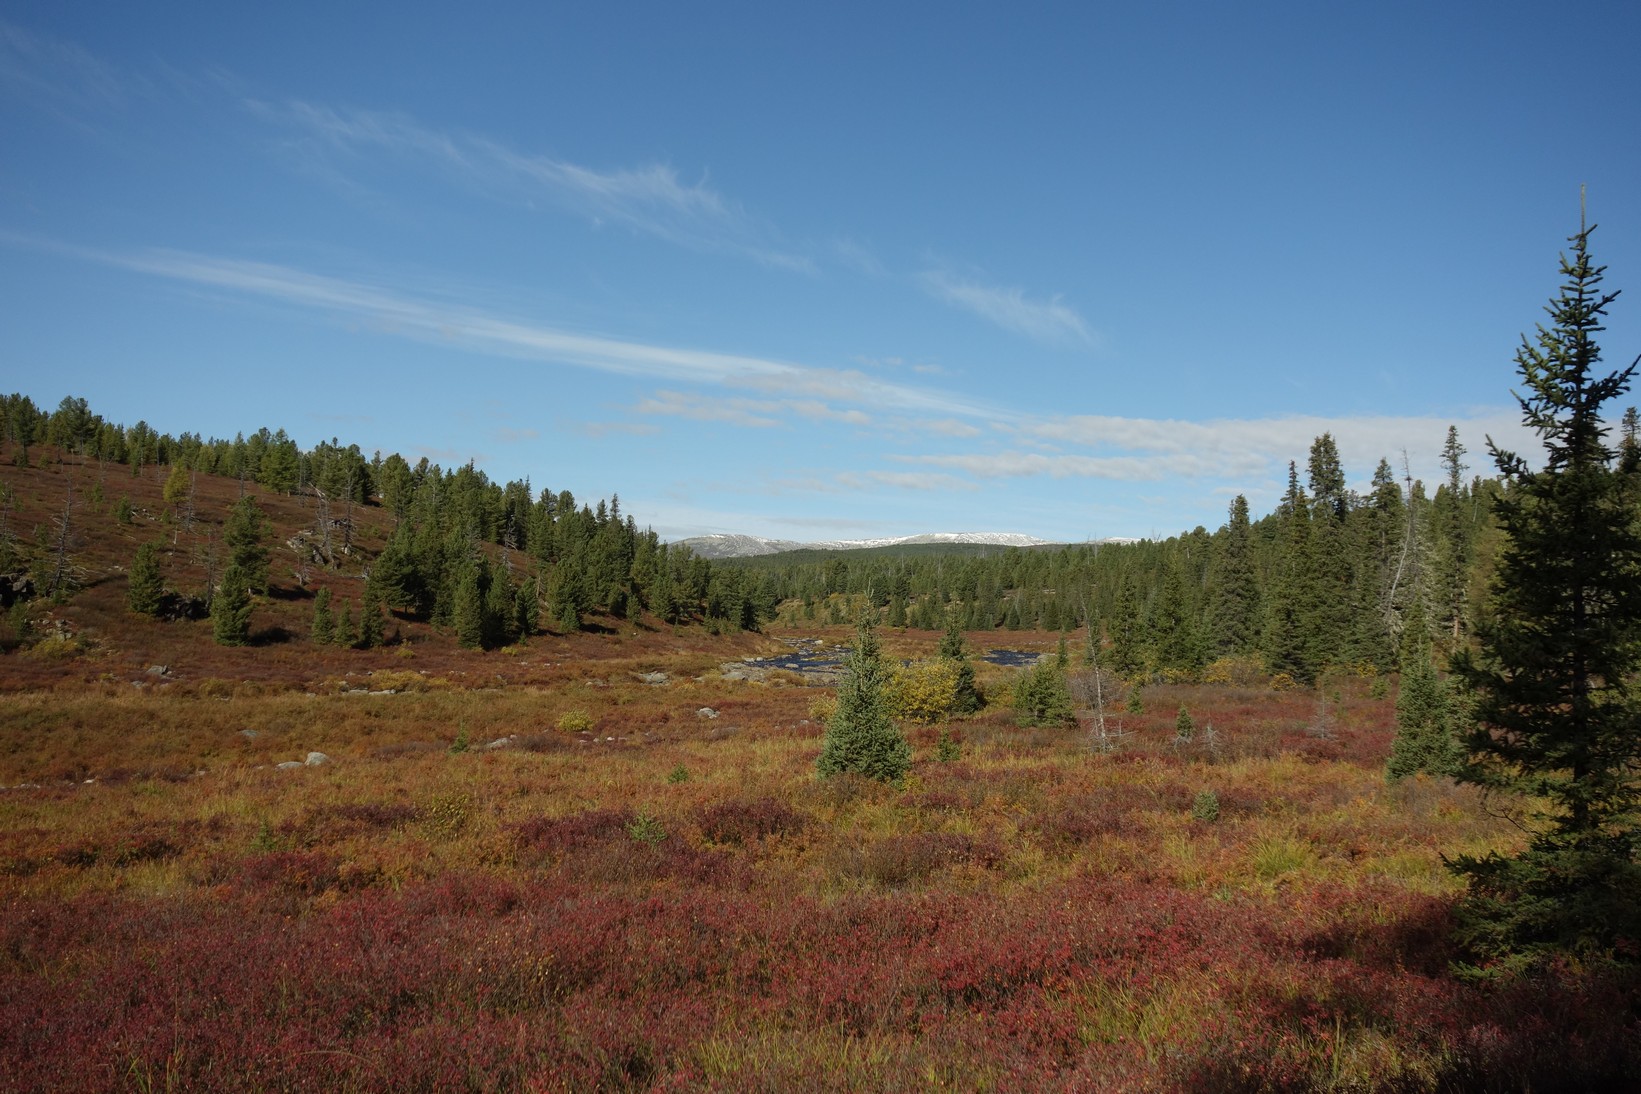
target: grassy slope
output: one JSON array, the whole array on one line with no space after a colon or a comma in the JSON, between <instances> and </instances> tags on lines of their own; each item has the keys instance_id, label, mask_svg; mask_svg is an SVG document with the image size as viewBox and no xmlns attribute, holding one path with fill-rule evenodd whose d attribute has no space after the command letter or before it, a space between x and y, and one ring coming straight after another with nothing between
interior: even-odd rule
<instances>
[{"instance_id":1,"label":"grassy slope","mask_svg":"<svg viewBox=\"0 0 1641 1094\"><path fill-rule=\"evenodd\" d=\"M963 758L934 761L935 728L914 728L915 771L902 789L813 777L821 730L810 713L822 691L782 674L761 682L725 680L716 666L776 643L625 624L609 633L538 637L513 654L467 652L421 625L401 621L402 646L371 653L319 650L271 632L304 633L312 600L287 577L254 618L266 641L246 651L212 646L207 623L149 623L123 611L123 568L140 537L163 533L158 482L108 470L104 505L126 492L147 515L132 529L87 513L77 557L86 589L53 613L73 634L52 657L25 651L0 657L0 783L40 785L0 792L0 1086L13 1089L699 1089L1551 1089L1609 1084L1637 1063L1633 997L1572 976L1522 992L1468 988L1446 973L1452 887L1439 854L1506 844L1511 836L1471 795L1443 782L1383 783L1393 707L1363 679L1334 679L1316 693L1152 686L1118 754L1092 757L1082 731L1018 730L1004 706L957 724ZM75 474L83 497L95 467L0 471L20 499L23 521L45 522ZM1179 705L1219 734L1215 754L1171 745ZM298 501L265 503L285 538L312 518ZM937 635L889 633L891 656L927 655ZM202 514L219 521L238 484L210 483ZM184 536L168 571L185 591L194 580ZM286 772L271 765L312 749L335 762ZM1192 818L1201 791L1218 795L1218 820ZM319 575L356 602L358 574ZM1005 695L1009 671L982 666L982 683ZM370 512L364 550L379 544L388 519ZM556 731L566 712L586 712L588 732ZM385 682L410 688L376 696L345 690ZM1056 636L1010 634L1047 650Z\"/></svg>"}]
</instances>

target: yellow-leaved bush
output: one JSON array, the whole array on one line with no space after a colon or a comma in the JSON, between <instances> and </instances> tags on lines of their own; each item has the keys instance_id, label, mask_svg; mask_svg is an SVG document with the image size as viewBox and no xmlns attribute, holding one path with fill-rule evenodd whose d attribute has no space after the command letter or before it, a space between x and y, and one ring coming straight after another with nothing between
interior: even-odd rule
<instances>
[{"instance_id":1,"label":"yellow-leaved bush","mask_svg":"<svg viewBox=\"0 0 1641 1094\"><path fill-rule=\"evenodd\" d=\"M943 659L915 662L897 668L893 673L888 691L888 698L892 714L897 718L928 724L944 720L951 710L957 691L959 666L954 660Z\"/></svg>"}]
</instances>

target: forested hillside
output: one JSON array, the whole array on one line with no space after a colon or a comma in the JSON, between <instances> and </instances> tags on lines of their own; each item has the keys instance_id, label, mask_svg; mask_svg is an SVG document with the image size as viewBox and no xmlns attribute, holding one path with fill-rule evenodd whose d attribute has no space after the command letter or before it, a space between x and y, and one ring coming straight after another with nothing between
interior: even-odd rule
<instances>
[{"instance_id":1,"label":"forested hillside","mask_svg":"<svg viewBox=\"0 0 1641 1094\"><path fill-rule=\"evenodd\" d=\"M382 611L454 631L464 646L499 647L541 630L576 631L592 614L617 621L649 614L668 624L702 621L715 629L753 628L768 610L751 575L718 569L684 549L670 547L622 511L618 495L588 506L566 491L534 490L528 480L497 484L471 464L448 470L423 458L413 465L398 454L365 456L357 446L324 441L304 451L281 429L222 439L158 433L144 422L128 427L104 420L82 398L66 397L49 413L23 394L0 397L0 425L14 469L71 461L90 470L69 477L60 496L32 498L38 512L23 515L13 487L0 492L0 574L9 575L7 600L68 599L86 576L74 560L88 530L112 520L138 534L144 522L155 525L149 552L112 562L133 567L149 585L132 606L148 614L188 617L211 613L224 584L238 597L237 578L246 578L249 593L267 593L271 584L307 590L328 573L365 578L356 600L362 614L353 641L380 642ZM256 497L299 499L303 528L278 530L289 546L269 577L272 527ZM161 483L158 504L134 514L133 501L148 483Z\"/></svg>"},{"instance_id":2,"label":"forested hillside","mask_svg":"<svg viewBox=\"0 0 1641 1094\"><path fill-rule=\"evenodd\" d=\"M67 397L50 413L17 394L0 398L0 424L14 467L74 456L97 463L96 495L53 500L72 524L88 505L129 523L129 497L121 501L121 478L162 482L162 555L170 561L151 612L205 615L234 559L232 514L201 520L201 476L230 480L241 499L250 485L307 505L306 527L294 536L293 584L306 589L319 572L354 573L364 579L352 641L380 642L382 613L453 632L464 647L498 648L534 633L575 631L594 616L618 621L647 614L667 624L701 621L714 629L756 629L782 612L788 622L847 623L869 602L891 627L1071 631L1095 624L1103 665L1126 677L1217 678L1240 663L1308 685L1329 665L1393 670L1411 627L1443 653L1460 648L1492 567L1500 538L1490 516L1498 479L1468 476L1467 448L1451 427L1442 450L1444 477L1433 492L1382 458L1365 493L1353 491L1331 435L1317 437L1303 463L1291 463L1287 492L1274 512L1255 518L1239 495L1218 531L1197 528L1166 540L1029 548L923 546L879 551L803 552L711 563L639 526L615 495L591 505L523 480L497 484L471 464L451 469L329 441L304 450L281 429L226 440L108 423L79 398ZM0 497L0 568L20 591L60 599L73 593L70 534L59 545L42 522L21 528L10 489ZM239 511L240 538L266 532L258 512ZM1625 415L1622 445L1635 450L1634 410Z\"/></svg>"},{"instance_id":3,"label":"forested hillside","mask_svg":"<svg viewBox=\"0 0 1641 1094\"><path fill-rule=\"evenodd\" d=\"M1430 497L1423 483L1398 474L1382 459L1365 494L1350 490L1333 437L1317 437L1303 466L1291 463L1288 490L1276 511L1254 520L1242 495L1230 504L1227 523L1212 534L1202 527L1165 540L959 554L852 553L785 561L778 555L734 564L774 576L771 592L805 617L842 622L850 598L870 597L892 624L939 630L953 615L965 629L1073 630L1095 621L1109 644L1105 664L1126 676L1149 674L1195 679L1221 658L1253 658L1303 684L1329 665L1365 664L1386 671L1395 665L1402 636L1409 626L1423 627L1440 646L1454 647L1466 634L1470 609L1484 585L1498 544L1487 498L1500 488L1496 478L1467 477L1466 448L1451 428L1442 453L1446 476ZM1634 444L1633 422L1627 423L1625 444Z\"/></svg>"}]
</instances>

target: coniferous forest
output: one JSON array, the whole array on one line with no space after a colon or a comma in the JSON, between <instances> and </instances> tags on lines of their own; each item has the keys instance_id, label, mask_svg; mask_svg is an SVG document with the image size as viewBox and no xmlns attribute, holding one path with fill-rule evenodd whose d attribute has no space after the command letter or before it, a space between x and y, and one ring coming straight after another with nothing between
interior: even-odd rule
<instances>
[{"instance_id":1,"label":"coniferous forest","mask_svg":"<svg viewBox=\"0 0 1641 1094\"><path fill-rule=\"evenodd\" d=\"M599 501L328 441L304 449L282 429L213 440L108 421L80 396L46 409L21 393L0 398L0 1080L6 1089L285 1090L1602 1090L1634 1087L1641 1048L1641 446L1628 366L1607 370L1596 337L1613 302L1583 226L1562 257L1548 320L1523 340L1514 366L1521 413L1544 451L1511 453L1448 430L1437 483L1415 481L1388 452L1364 482L1326 433L1293 459L1281 503L1263 515L1235 497L1222 524L1158 541L824 552L709 562L645 529L614 493Z\"/></svg>"}]
</instances>

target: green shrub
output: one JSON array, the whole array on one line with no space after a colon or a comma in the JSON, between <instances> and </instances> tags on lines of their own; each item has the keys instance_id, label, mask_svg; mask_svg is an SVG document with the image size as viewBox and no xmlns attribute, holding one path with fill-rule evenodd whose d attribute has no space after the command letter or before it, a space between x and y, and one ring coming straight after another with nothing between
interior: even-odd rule
<instances>
[{"instance_id":1,"label":"green shrub","mask_svg":"<svg viewBox=\"0 0 1641 1094\"><path fill-rule=\"evenodd\" d=\"M1207 823L1216 822L1220 816L1220 803L1216 792L1206 789L1201 791L1196 795L1192 805L1191 812L1193 819Z\"/></svg>"},{"instance_id":2,"label":"green shrub","mask_svg":"<svg viewBox=\"0 0 1641 1094\"><path fill-rule=\"evenodd\" d=\"M1066 675L1052 660L1043 659L1021 675L1016 685L1014 696L1017 724L1024 727L1037 726L1069 726L1076 722Z\"/></svg>"},{"instance_id":3,"label":"green shrub","mask_svg":"<svg viewBox=\"0 0 1641 1094\"><path fill-rule=\"evenodd\" d=\"M577 709L563 712L557 720L556 727L560 732L571 733L590 731L594 724L590 714L584 710Z\"/></svg>"},{"instance_id":4,"label":"green shrub","mask_svg":"<svg viewBox=\"0 0 1641 1094\"><path fill-rule=\"evenodd\" d=\"M668 837L662 823L646 809L641 809L626 826L627 833L633 840L653 846L657 845Z\"/></svg>"}]
</instances>

